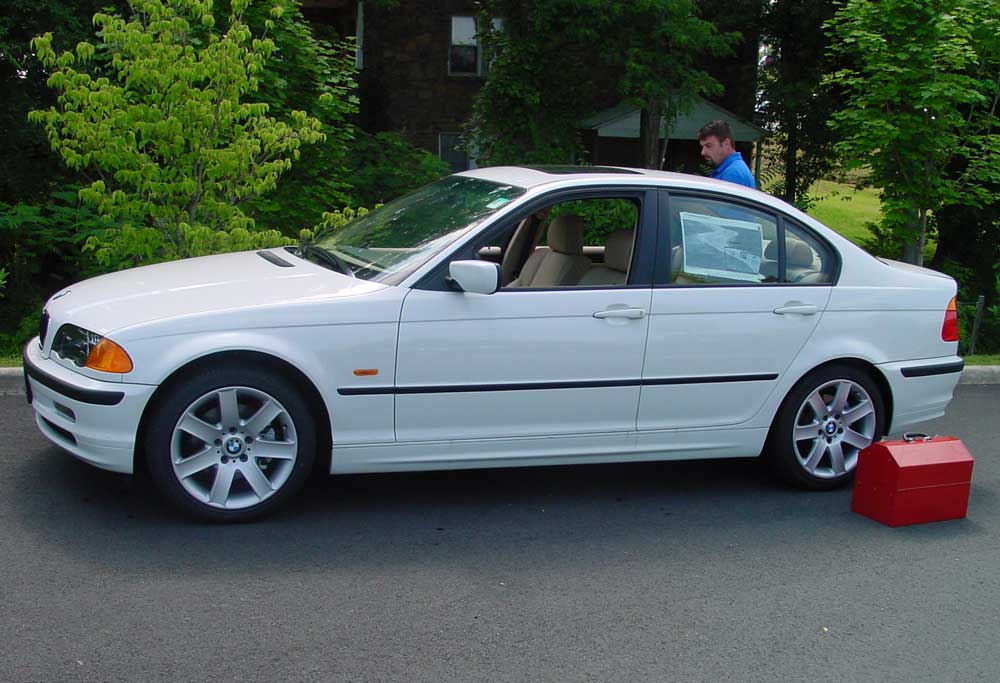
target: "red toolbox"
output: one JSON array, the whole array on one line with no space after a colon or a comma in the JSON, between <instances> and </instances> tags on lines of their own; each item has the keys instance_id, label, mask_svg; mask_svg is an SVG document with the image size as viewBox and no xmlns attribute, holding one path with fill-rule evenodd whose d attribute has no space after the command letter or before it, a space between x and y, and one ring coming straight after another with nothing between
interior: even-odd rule
<instances>
[{"instance_id":1,"label":"red toolbox","mask_svg":"<svg viewBox=\"0 0 1000 683\"><path fill-rule=\"evenodd\" d=\"M892 527L962 518L966 516L974 461L960 440L949 436L928 437L922 434L906 434L903 441L884 441L871 444L859 454L852 503L853 511Z\"/></svg>"}]
</instances>

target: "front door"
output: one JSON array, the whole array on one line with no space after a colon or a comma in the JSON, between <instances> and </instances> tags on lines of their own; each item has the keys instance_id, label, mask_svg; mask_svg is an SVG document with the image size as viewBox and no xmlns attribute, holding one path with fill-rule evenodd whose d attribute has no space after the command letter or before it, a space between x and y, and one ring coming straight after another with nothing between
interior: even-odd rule
<instances>
[{"instance_id":1,"label":"front door","mask_svg":"<svg viewBox=\"0 0 1000 683\"><path fill-rule=\"evenodd\" d=\"M395 409L397 442L440 441L631 433L635 431L651 295L651 267L636 268L636 234L655 240L655 206L643 211L645 193L617 190L600 197L553 197L546 205L532 207L548 216L534 257L541 267L525 268L518 279L494 294L484 295L430 288L412 290L404 300L399 331ZM482 244L468 246L455 260L486 252L492 244L510 244L494 235L484 235ZM524 216L510 219L511 232ZM544 277L565 278L545 282Z\"/></svg>"}]
</instances>

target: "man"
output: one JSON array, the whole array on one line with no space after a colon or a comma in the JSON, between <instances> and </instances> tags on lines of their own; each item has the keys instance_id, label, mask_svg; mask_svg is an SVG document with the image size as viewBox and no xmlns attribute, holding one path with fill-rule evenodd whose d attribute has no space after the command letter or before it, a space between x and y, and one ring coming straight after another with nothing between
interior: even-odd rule
<instances>
[{"instance_id":1,"label":"man","mask_svg":"<svg viewBox=\"0 0 1000 683\"><path fill-rule=\"evenodd\" d=\"M704 125L699 131L698 138L701 148L702 157L715 166L711 177L756 189L756 182L750 170L739 152L735 151L733 136L729 125L725 121L717 120Z\"/></svg>"}]
</instances>

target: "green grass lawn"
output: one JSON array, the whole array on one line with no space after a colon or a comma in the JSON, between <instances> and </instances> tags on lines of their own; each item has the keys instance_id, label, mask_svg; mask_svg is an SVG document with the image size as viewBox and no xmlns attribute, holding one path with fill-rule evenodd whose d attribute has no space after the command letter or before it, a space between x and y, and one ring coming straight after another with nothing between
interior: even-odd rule
<instances>
[{"instance_id":1,"label":"green grass lawn","mask_svg":"<svg viewBox=\"0 0 1000 683\"><path fill-rule=\"evenodd\" d=\"M0 356L0 367L6 368L13 367L21 367L21 356Z\"/></svg>"},{"instance_id":2,"label":"green grass lawn","mask_svg":"<svg viewBox=\"0 0 1000 683\"><path fill-rule=\"evenodd\" d=\"M877 222L881 216L880 200L878 191L870 189L856 190L853 186L829 181L817 181L810 189L810 194L815 200L808 214L857 244L870 236L870 231L864 226L868 222Z\"/></svg>"},{"instance_id":3,"label":"green grass lawn","mask_svg":"<svg viewBox=\"0 0 1000 683\"><path fill-rule=\"evenodd\" d=\"M1000 354L978 354L971 356L966 356L964 359L967 365L1000 365Z\"/></svg>"}]
</instances>

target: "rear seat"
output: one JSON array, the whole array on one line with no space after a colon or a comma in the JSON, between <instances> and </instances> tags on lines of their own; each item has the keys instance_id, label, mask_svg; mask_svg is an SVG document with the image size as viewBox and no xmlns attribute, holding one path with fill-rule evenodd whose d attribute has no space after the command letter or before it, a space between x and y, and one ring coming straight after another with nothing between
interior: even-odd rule
<instances>
[{"instance_id":1,"label":"rear seat","mask_svg":"<svg viewBox=\"0 0 1000 683\"><path fill-rule=\"evenodd\" d=\"M634 230L627 229L614 232L608 235L604 253L604 265L591 266L583 275L577 284L581 286L622 285L626 284L634 239Z\"/></svg>"}]
</instances>

